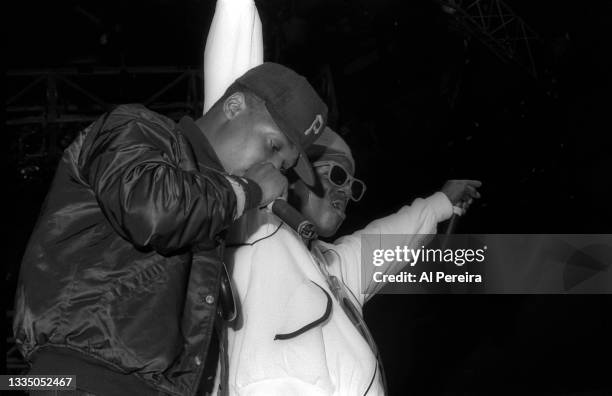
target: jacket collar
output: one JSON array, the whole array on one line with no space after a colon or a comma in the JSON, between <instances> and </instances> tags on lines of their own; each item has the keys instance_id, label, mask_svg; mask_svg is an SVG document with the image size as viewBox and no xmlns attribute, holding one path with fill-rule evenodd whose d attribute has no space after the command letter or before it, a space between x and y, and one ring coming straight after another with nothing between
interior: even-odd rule
<instances>
[{"instance_id":1,"label":"jacket collar","mask_svg":"<svg viewBox=\"0 0 612 396\"><path fill-rule=\"evenodd\" d=\"M224 169L218 157L213 148L205 136L201 129L197 126L192 118L188 116L184 116L179 122L179 127L184 135L186 136L190 143L197 159L200 167L211 167L219 171L224 172Z\"/></svg>"}]
</instances>

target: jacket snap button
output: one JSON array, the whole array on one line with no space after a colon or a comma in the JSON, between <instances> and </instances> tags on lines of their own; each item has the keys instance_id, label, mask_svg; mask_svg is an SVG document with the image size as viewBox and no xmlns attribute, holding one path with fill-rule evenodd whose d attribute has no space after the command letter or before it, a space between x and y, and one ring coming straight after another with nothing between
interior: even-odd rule
<instances>
[{"instance_id":1,"label":"jacket snap button","mask_svg":"<svg viewBox=\"0 0 612 396\"><path fill-rule=\"evenodd\" d=\"M196 365L199 366L200 366L202 362L201 363L201 358L198 356L197 355L194 359Z\"/></svg>"},{"instance_id":2,"label":"jacket snap button","mask_svg":"<svg viewBox=\"0 0 612 396\"><path fill-rule=\"evenodd\" d=\"M215 300L213 296L211 295L207 295L205 298L206 303L213 305L211 304L213 304Z\"/></svg>"}]
</instances>

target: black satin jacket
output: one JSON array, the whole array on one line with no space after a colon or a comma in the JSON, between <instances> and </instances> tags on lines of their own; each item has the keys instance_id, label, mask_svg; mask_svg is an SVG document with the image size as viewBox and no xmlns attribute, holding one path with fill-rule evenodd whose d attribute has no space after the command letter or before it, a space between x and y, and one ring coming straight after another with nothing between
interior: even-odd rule
<instances>
[{"instance_id":1,"label":"black satin jacket","mask_svg":"<svg viewBox=\"0 0 612 396\"><path fill-rule=\"evenodd\" d=\"M65 151L23 258L16 298L14 330L19 347L29 361L46 348L62 348L80 353L114 370L135 375L149 386L163 393L186 395L195 394L206 358L216 313L223 245L220 235L232 223L236 208L236 196L212 148L192 120L186 117L178 124L139 105L120 106L85 129Z\"/></svg>"}]
</instances>

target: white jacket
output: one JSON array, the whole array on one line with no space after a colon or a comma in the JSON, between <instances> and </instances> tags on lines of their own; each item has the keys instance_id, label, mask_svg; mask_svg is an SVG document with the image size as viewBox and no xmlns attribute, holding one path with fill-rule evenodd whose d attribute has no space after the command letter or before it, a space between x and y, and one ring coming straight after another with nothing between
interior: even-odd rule
<instances>
[{"instance_id":1,"label":"white jacket","mask_svg":"<svg viewBox=\"0 0 612 396\"><path fill-rule=\"evenodd\" d=\"M351 395L380 395L384 393L375 355L334 298L315 260L315 254L331 274L342 280L355 296L359 308L377 291L375 282L362 289L361 234L407 234L406 245L411 246L419 242L410 240L410 234L435 234L437 223L448 219L452 213L452 205L443 193L437 193L426 199L417 199L394 214L370 223L365 229L339 239L335 244L316 241L310 253L296 233L266 211L259 211L243 217L239 235L233 235L230 240L245 240L245 245L227 250L226 261L232 273L234 285L241 307L241 324L228 332L229 374L229 391L231 395ZM289 339L275 339L276 335L291 333L324 316L328 300L327 295L332 296L332 310L327 320L297 336Z\"/></svg>"}]
</instances>

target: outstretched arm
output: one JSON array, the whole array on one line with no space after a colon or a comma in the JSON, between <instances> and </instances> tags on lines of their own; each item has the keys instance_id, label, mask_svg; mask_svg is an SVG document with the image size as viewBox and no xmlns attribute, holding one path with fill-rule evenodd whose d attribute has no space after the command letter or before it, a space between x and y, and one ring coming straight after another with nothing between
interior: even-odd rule
<instances>
[{"instance_id":1,"label":"outstretched arm","mask_svg":"<svg viewBox=\"0 0 612 396\"><path fill-rule=\"evenodd\" d=\"M204 104L203 113L207 112L217 100L221 98L226 89L239 77L253 67L263 63L263 46L262 27L257 9L253 0L218 0L212 23L208 35L204 55Z\"/></svg>"},{"instance_id":2,"label":"outstretched arm","mask_svg":"<svg viewBox=\"0 0 612 396\"><path fill-rule=\"evenodd\" d=\"M361 236L365 234L372 235L403 235L405 238L402 244L411 247L416 247L422 242L418 237L423 235L436 233L437 224L452 216L452 206L448 198L443 193L439 192L425 199L418 198L410 205L405 206L396 213L386 217L375 220L363 229L337 240L333 246L334 254L338 256L340 265L339 271L345 283L360 301L362 305L371 297L379 291L381 285L371 282L363 282L362 278L371 280L375 266L362 266L361 259ZM395 272L401 269L388 266L387 273Z\"/></svg>"},{"instance_id":3,"label":"outstretched arm","mask_svg":"<svg viewBox=\"0 0 612 396\"><path fill-rule=\"evenodd\" d=\"M330 248L329 253L337 256L340 267L334 270L339 271L345 283L360 300L362 304L379 291L383 284L374 282L372 276L374 272L380 270L372 265L362 267L361 256L361 236L365 234L374 235L402 235L404 239L401 244L410 248L417 248L427 241L423 239L426 234L435 234L438 223L448 219L453 214L453 206L460 206L466 208L473 200L481 197L477 190L481 185L480 181L469 180L451 180L444 185L442 190L425 199L417 199L409 206L405 206L395 214L373 221L364 229L339 239ZM400 262L386 267L384 272L388 274L398 273L407 263ZM368 281L363 283L362 276Z\"/></svg>"}]
</instances>

